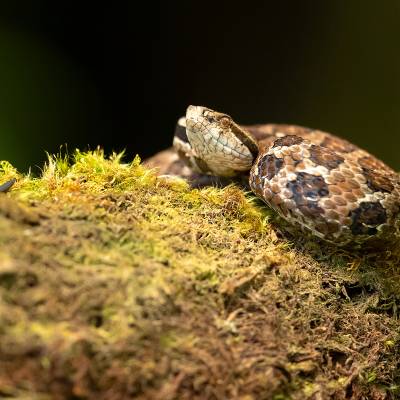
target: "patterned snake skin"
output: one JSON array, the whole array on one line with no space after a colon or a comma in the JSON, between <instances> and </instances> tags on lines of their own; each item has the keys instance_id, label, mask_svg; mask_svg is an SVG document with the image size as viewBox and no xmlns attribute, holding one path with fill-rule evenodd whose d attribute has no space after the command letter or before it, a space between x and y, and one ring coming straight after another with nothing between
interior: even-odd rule
<instances>
[{"instance_id":1,"label":"patterned snake skin","mask_svg":"<svg viewBox=\"0 0 400 400\"><path fill-rule=\"evenodd\" d=\"M179 121L174 140L174 147L186 166L175 162L175 169L182 171L184 176L190 177L187 166L198 173L196 180L201 174L218 175L228 179L234 176L247 176L251 190L268 205L291 224L320 238L340 246L360 247L365 245L380 246L395 242L400 236L400 181L397 173L377 158L347 141L325 132L293 125L276 125L272 124L245 126L238 125L227 115L200 106L189 106L186 118Z\"/></svg>"}]
</instances>

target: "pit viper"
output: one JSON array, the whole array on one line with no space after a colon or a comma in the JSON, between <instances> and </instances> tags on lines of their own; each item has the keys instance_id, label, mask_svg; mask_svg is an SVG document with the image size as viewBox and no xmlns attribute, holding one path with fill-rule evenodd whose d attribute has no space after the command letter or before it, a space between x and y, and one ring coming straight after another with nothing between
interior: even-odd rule
<instances>
[{"instance_id":1,"label":"pit viper","mask_svg":"<svg viewBox=\"0 0 400 400\"><path fill-rule=\"evenodd\" d=\"M292 226L338 246L362 247L366 245L379 246L395 242L400 238L400 184L399 175L387 165L366 151L344 139L323 131L294 125L274 124L239 125L229 115L201 106L188 106L186 115L178 121L172 145L180 161L174 160L168 167L164 166L164 173L172 172L177 175L188 176L192 173L199 179L206 176L227 180L242 178L246 179L252 192L274 210ZM161 165L162 155L149 162L151 166Z\"/></svg>"}]
</instances>

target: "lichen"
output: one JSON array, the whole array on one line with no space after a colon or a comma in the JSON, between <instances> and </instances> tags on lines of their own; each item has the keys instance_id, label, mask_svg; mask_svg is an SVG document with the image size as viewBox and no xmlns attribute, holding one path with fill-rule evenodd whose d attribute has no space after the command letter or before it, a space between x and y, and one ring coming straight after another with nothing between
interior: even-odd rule
<instances>
[{"instance_id":1,"label":"lichen","mask_svg":"<svg viewBox=\"0 0 400 400\"><path fill-rule=\"evenodd\" d=\"M304 237L300 238L284 233L275 216L250 194L237 187L192 189L183 180L157 176L155 172L144 167L138 157L128 163L122 163L122 153L106 157L99 148L92 152L75 152L72 156L51 155L40 177L19 174L8 162L0 162L0 183L15 176L18 180L10 194L0 196L0 396L13 398L52 399L76 398L117 399L131 398L146 399L369 399L397 398L400 384L398 307L400 303L399 257L397 249L369 255L353 254Z\"/></svg>"}]
</instances>

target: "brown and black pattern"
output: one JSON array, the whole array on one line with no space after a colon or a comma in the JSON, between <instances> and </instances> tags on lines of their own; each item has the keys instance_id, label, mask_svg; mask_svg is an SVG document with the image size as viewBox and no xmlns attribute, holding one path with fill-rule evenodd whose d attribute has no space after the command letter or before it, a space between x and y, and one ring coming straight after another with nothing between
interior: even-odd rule
<instances>
[{"instance_id":1,"label":"brown and black pattern","mask_svg":"<svg viewBox=\"0 0 400 400\"><path fill-rule=\"evenodd\" d=\"M390 193L394 190L394 186L392 182L392 178L391 173L382 173L380 169L376 167L376 162L370 157L363 157L358 160L358 162L362 168L363 173L367 181L368 187L374 192L383 192Z\"/></svg>"},{"instance_id":2,"label":"brown and black pattern","mask_svg":"<svg viewBox=\"0 0 400 400\"><path fill-rule=\"evenodd\" d=\"M311 218L316 218L325 213L325 211L318 203L319 199L328 195L329 191L328 186L321 176L317 176L303 172L298 172L296 179L297 180L289 181L286 186L293 195L292 199L293 199L301 213L306 217Z\"/></svg>"},{"instance_id":3,"label":"brown and black pattern","mask_svg":"<svg viewBox=\"0 0 400 400\"><path fill-rule=\"evenodd\" d=\"M299 136L295 135L286 135L286 136L279 138L276 140L274 142L272 147L287 146L291 146L302 143L304 139Z\"/></svg>"},{"instance_id":4,"label":"brown and black pattern","mask_svg":"<svg viewBox=\"0 0 400 400\"><path fill-rule=\"evenodd\" d=\"M260 160L258 166L259 164L259 175L264 178L271 179L278 173L283 166L284 162L282 158L279 158L272 154L268 154L263 157Z\"/></svg>"},{"instance_id":5,"label":"brown and black pattern","mask_svg":"<svg viewBox=\"0 0 400 400\"><path fill-rule=\"evenodd\" d=\"M330 170L337 168L340 164L344 162L344 158L336 153L325 148L321 146L315 145L310 146L310 158L315 164L323 166Z\"/></svg>"},{"instance_id":6,"label":"brown and black pattern","mask_svg":"<svg viewBox=\"0 0 400 400\"><path fill-rule=\"evenodd\" d=\"M363 173L367 181L367 184L370 189L374 192L382 192L391 193L394 189L394 185L392 184L390 179L386 176L376 171L375 171L368 169L364 169L363 167Z\"/></svg>"},{"instance_id":7,"label":"brown and black pattern","mask_svg":"<svg viewBox=\"0 0 400 400\"><path fill-rule=\"evenodd\" d=\"M368 242L373 244L374 239L380 242L386 232L397 232L396 219L399 213L400 202L393 200L399 197L398 189L391 175L377 172L373 174L371 170L365 170L366 160L362 166L354 155L358 154L364 157L366 153L361 150L347 154L335 152L302 138L300 143L290 146L271 146L263 151L267 154L261 154L251 172L250 185L253 191L284 218L307 229L319 237L339 245L356 245ZM284 158L282 165L271 174L266 174L261 160L272 160ZM286 136L279 139L284 143L292 143ZM258 181L257 187L251 183ZM397 190L397 194L393 194L393 190ZM262 174L262 178L258 174Z\"/></svg>"},{"instance_id":8,"label":"brown and black pattern","mask_svg":"<svg viewBox=\"0 0 400 400\"><path fill-rule=\"evenodd\" d=\"M358 208L350 212L350 217L352 221L351 230L354 235L375 235L379 226L387 222L387 214L385 208L378 202L361 202Z\"/></svg>"},{"instance_id":9,"label":"brown and black pattern","mask_svg":"<svg viewBox=\"0 0 400 400\"><path fill-rule=\"evenodd\" d=\"M325 181L323 177L310 174L306 172L298 172L297 175L296 180L289 181L286 186L293 193L293 197L299 206L303 205L306 200L310 199L315 201L329 194L329 188Z\"/></svg>"}]
</instances>

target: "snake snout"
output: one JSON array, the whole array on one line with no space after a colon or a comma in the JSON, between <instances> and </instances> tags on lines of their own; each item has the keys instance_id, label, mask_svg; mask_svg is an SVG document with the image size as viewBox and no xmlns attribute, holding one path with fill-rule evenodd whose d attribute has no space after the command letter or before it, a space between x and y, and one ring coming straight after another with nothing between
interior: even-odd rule
<instances>
[{"instance_id":1,"label":"snake snout","mask_svg":"<svg viewBox=\"0 0 400 400\"><path fill-rule=\"evenodd\" d=\"M186 115L186 119L190 124L190 121L197 122L202 122L206 124L215 122L216 112L206 107L202 106L197 106L191 105L187 108Z\"/></svg>"},{"instance_id":2,"label":"snake snout","mask_svg":"<svg viewBox=\"0 0 400 400\"><path fill-rule=\"evenodd\" d=\"M186 114L186 118L197 117L203 115L204 111L208 110L206 107L202 106L189 105L187 108Z\"/></svg>"}]
</instances>

